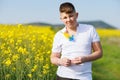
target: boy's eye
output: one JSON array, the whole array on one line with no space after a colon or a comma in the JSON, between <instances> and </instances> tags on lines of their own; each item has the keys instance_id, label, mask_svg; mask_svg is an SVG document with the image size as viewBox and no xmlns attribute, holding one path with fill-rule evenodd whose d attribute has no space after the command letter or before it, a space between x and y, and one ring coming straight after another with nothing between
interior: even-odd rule
<instances>
[{"instance_id":1,"label":"boy's eye","mask_svg":"<svg viewBox=\"0 0 120 80\"><path fill-rule=\"evenodd\" d=\"M67 17L63 17L63 19L67 19L69 17L70 18L74 16L72 15L71 15Z\"/></svg>"},{"instance_id":2,"label":"boy's eye","mask_svg":"<svg viewBox=\"0 0 120 80\"><path fill-rule=\"evenodd\" d=\"M67 19L67 17L64 17L64 19Z\"/></svg>"},{"instance_id":3,"label":"boy's eye","mask_svg":"<svg viewBox=\"0 0 120 80\"><path fill-rule=\"evenodd\" d=\"M71 17L73 17L73 15L68 16Z\"/></svg>"}]
</instances>

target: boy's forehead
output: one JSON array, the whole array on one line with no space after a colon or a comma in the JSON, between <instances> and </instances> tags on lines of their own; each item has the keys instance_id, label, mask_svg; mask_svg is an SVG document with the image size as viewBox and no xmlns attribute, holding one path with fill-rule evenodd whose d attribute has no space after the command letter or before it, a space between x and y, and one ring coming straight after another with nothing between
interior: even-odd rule
<instances>
[{"instance_id":1,"label":"boy's forehead","mask_svg":"<svg viewBox=\"0 0 120 80\"><path fill-rule=\"evenodd\" d=\"M75 12L71 13L67 13L63 12L59 14L62 15L71 15L75 14Z\"/></svg>"}]
</instances>

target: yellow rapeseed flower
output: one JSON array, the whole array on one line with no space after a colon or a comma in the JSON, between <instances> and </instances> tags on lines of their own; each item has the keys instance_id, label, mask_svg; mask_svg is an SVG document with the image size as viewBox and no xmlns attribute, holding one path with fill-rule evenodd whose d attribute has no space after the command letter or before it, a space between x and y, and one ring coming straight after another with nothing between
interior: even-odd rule
<instances>
[{"instance_id":1,"label":"yellow rapeseed flower","mask_svg":"<svg viewBox=\"0 0 120 80\"><path fill-rule=\"evenodd\" d=\"M32 74L28 74L26 75L30 78L32 78Z\"/></svg>"},{"instance_id":2,"label":"yellow rapeseed flower","mask_svg":"<svg viewBox=\"0 0 120 80\"><path fill-rule=\"evenodd\" d=\"M12 60L15 61L19 59L19 55L17 54L16 54L12 56Z\"/></svg>"},{"instance_id":3,"label":"yellow rapeseed flower","mask_svg":"<svg viewBox=\"0 0 120 80\"><path fill-rule=\"evenodd\" d=\"M10 74L6 74L5 77L6 78L8 79L10 76Z\"/></svg>"},{"instance_id":4,"label":"yellow rapeseed flower","mask_svg":"<svg viewBox=\"0 0 120 80\"><path fill-rule=\"evenodd\" d=\"M10 58L7 58L4 63L6 66L10 66L11 65L11 61Z\"/></svg>"},{"instance_id":5,"label":"yellow rapeseed flower","mask_svg":"<svg viewBox=\"0 0 120 80\"><path fill-rule=\"evenodd\" d=\"M22 27L22 24L19 24L17 25L19 29L20 28Z\"/></svg>"},{"instance_id":6,"label":"yellow rapeseed flower","mask_svg":"<svg viewBox=\"0 0 120 80\"><path fill-rule=\"evenodd\" d=\"M38 66L36 65L35 64L31 71L33 72L36 71L36 70Z\"/></svg>"},{"instance_id":7,"label":"yellow rapeseed flower","mask_svg":"<svg viewBox=\"0 0 120 80\"><path fill-rule=\"evenodd\" d=\"M43 67L43 74L47 74L49 72L48 68L49 70L49 65L47 64L46 63Z\"/></svg>"},{"instance_id":8,"label":"yellow rapeseed flower","mask_svg":"<svg viewBox=\"0 0 120 80\"><path fill-rule=\"evenodd\" d=\"M26 58L25 60L25 64L28 65L30 64L30 58Z\"/></svg>"},{"instance_id":9,"label":"yellow rapeseed flower","mask_svg":"<svg viewBox=\"0 0 120 80\"><path fill-rule=\"evenodd\" d=\"M13 66L12 71L16 71L16 68L14 67Z\"/></svg>"},{"instance_id":10,"label":"yellow rapeseed flower","mask_svg":"<svg viewBox=\"0 0 120 80\"><path fill-rule=\"evenodd\" d=\"M28 54L27 50L25 49L27 48L19 47L18 49L18 53L19 52L23 54Z\"/></svg>"},{"instance_id":11,"label":"yellow rapeseed flower","mask_svg":"<svg viewBox=\"0 0 120 80\"><path fill-rule=\"evenodd\" d=\"M10 40L10 44L13 44L14 43L14 39L12 37Z\"/></svg>"}]
</instances>

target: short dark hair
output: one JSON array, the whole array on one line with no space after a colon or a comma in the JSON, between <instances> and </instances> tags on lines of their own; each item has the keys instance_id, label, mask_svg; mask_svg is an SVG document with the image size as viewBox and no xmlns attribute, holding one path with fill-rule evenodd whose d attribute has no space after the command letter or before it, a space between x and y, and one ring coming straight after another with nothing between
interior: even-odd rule
<instances>
[{"instance_id":1,"label":"short dark hair","mask_svg":"<svg viewBox=\"0 0 120 80\"><path fill-rule=\"evenodd\" d=\"M66 3L62 3L60 6L59 10L62 14L62 12L68 13L71 13L76 12L75 8L73 4L69 2L64 2Z\"/></svg>"}]
</instances>

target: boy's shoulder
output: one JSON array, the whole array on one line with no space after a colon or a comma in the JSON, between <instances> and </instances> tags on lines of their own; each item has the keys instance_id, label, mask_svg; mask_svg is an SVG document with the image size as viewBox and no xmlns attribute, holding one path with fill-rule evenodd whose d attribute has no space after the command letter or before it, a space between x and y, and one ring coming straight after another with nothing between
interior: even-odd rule
<instances>
[{"instance_id":1,"label":"boy's shoulder","mask_svg":"<svg viewBox=\"0 0 120 80\"><path fill-rule=\"evenodd\" d=\"M55 36L61 36L65 31L65 27L59 30L55 33Z\"/></svg>"},{"instance_id":2,"label":"boy's shoulder","mask_svg":"<svg viewBox=\"0 0 120 80\"><path fill-rule=\"evenodd\" d=\"M81 32L82 30L82 32L85 31L90 31L94 29L94 26L89 24L79 24L78 30Z\"/></svg>"},{"instance_id":3,"label":"boy's shoulder","mask_svg":"<svg viewBox=\"0 0 120 80\"><path fill-rule=\"evenodd\" d=\"M65 32L66 28L65 27L61 29L56 32L57 35L57 33L61 33Z\"/></svg>"},{"instance_id":4,"label":"boy's shoulder","mask_svg":"<svg viewBox=\"0 0 120 80\"><path fill-rule=\"evenodd\" d=\"M87 29L85 28L89 29L93 29L96 28L92 25L90 24L79 24L79 28L83 29Z\"/></svg>"},{"instance_id":5,"label":"boy's shoulder","mask_svg":"<svg viewBox=\"0 0 120 80\"><path fill-rule=\"evenodd\" d=\"M84 27L82 28L89 27L95 27L93 25L89 24L79 24L79 27Z\"/></svg>"}]
</instances>

